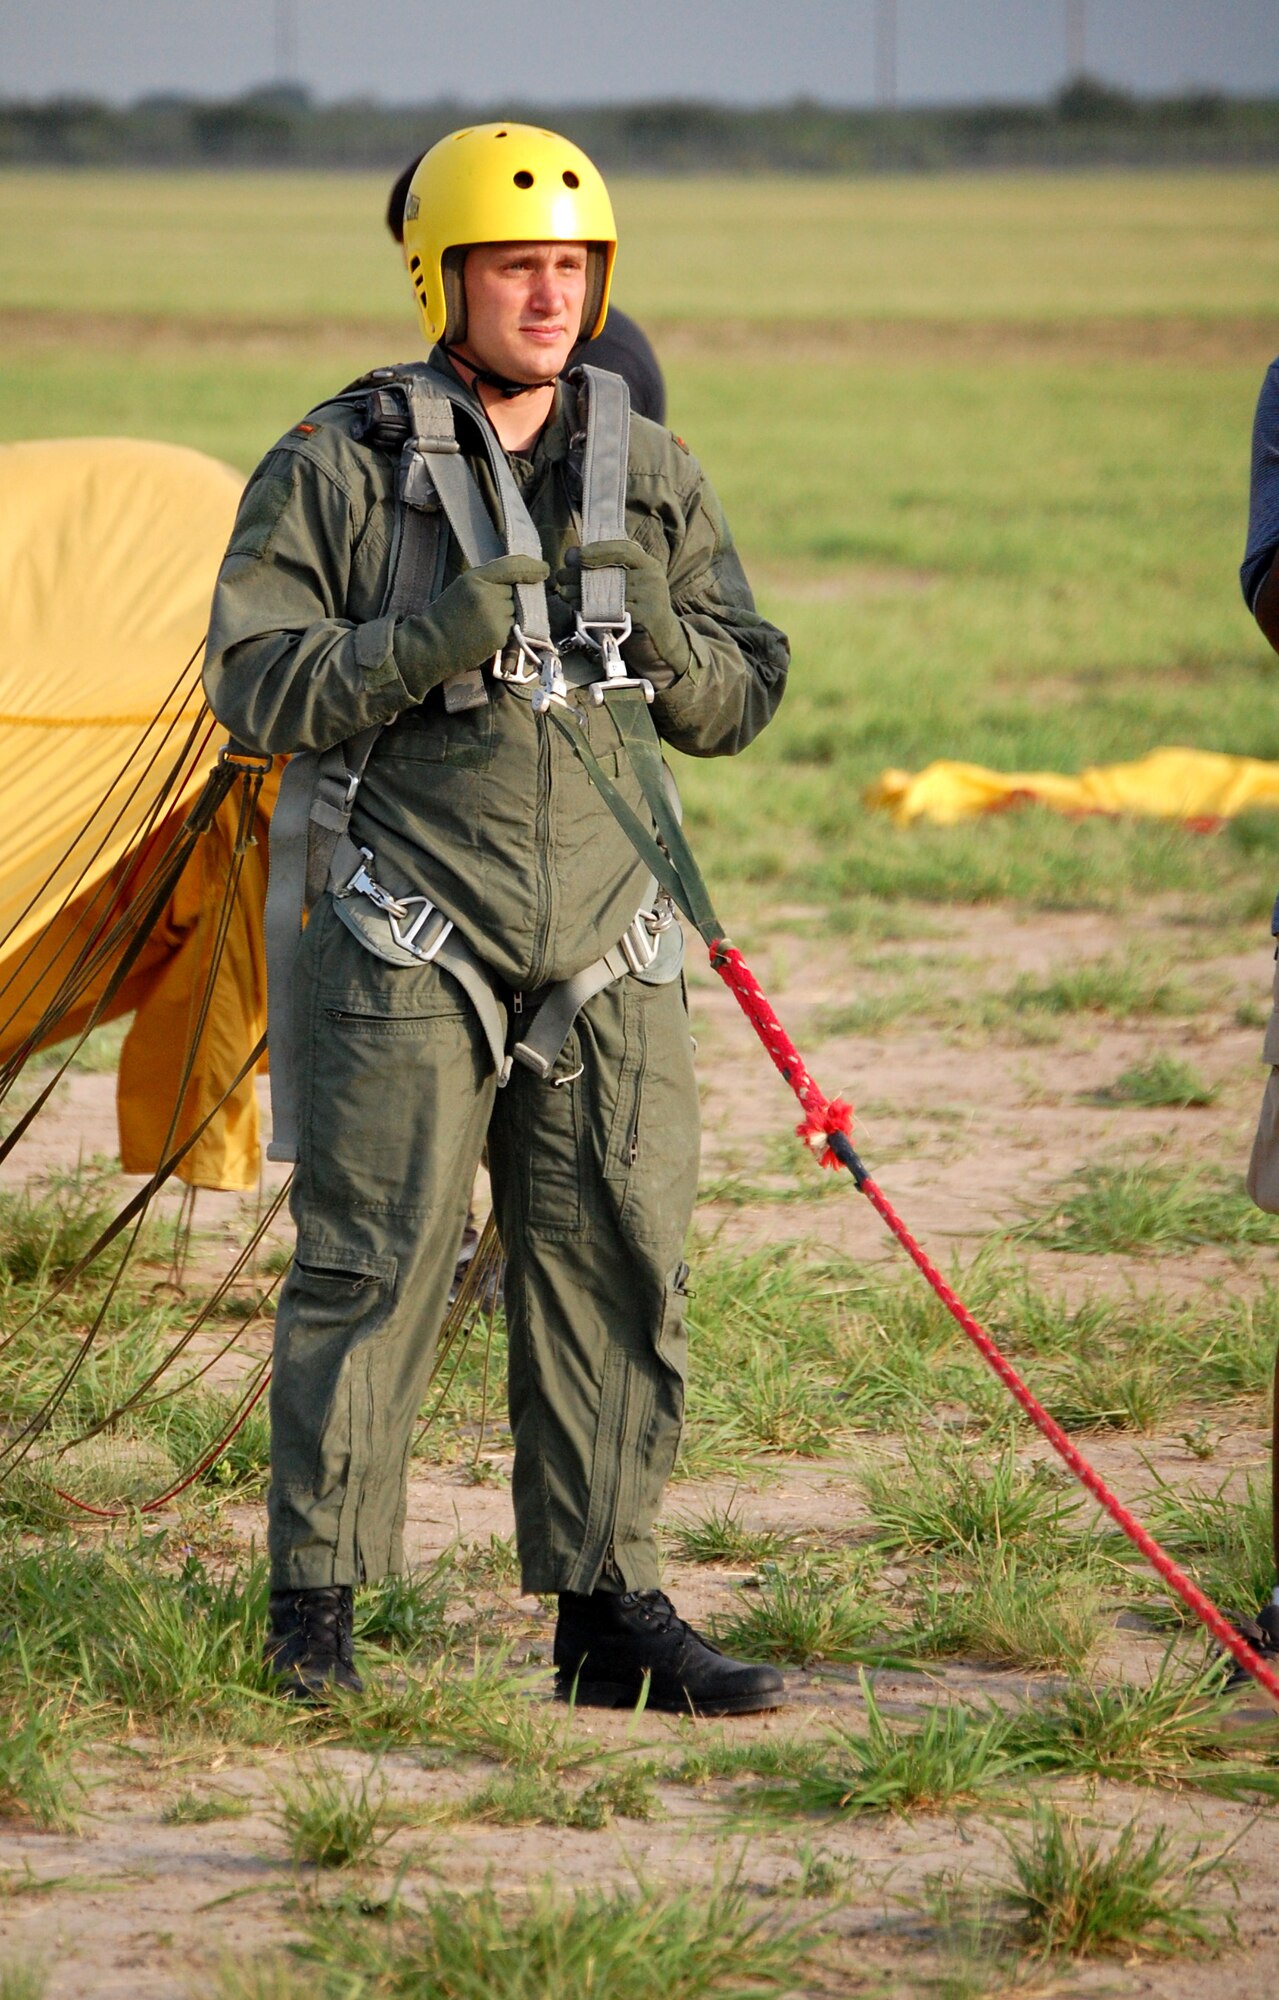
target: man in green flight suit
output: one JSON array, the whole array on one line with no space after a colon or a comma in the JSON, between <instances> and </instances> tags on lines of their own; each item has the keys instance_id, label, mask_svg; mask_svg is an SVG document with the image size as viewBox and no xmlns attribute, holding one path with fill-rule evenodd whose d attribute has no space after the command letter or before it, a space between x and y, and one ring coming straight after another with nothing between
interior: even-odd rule
<instances>
[{"instance_id":1,"label":"man in green flight suit","mask_svg":"<svg viewBox=\"0 0 1279 2000\"><path fill-rule=\"evenodd\" d=\"M726 1659L679 1618L659 1587L654 1525L681 1431L686 1356L683 1252L698 1172L697 1099L676 924L567 738L529 696L529 656L554 669L558 702L636 813L646 807L609 705L589 698L602 669L569 647L593 571L624 577L628 635L612 670L651 684L653 724L664 741L691 755L730 755L746 745L776 711L789 661L785 637L757 614L718 501L687 447L653 422L633 421L623 463L624 534L583 543L586 382L558 379L571 348L604 323L616 238L607 191L589 159L556 134L508 124L454 133L422 159L406 206L405 253L432 355L419 379L456 417L455 445L494 526L522 504L541 550L466 562L452 514L430 584L406 608L393 592L402 523L399 452L372 418L380 397L346 391L287 433L250 479L214 595L205 678L212 709L240 742L264 753L327 752L373 741L326 891L314 903L292 965L292 1057L297 1107L296 1252L278 1310L272 1384L270 1663L281 1693L322 1700L330 1684L358 1688L351 1641L353 1588L401 1567L407 1460L481 1150L487 1141L496 1218L505 1252L514 1507L524 1590L558 1594L557 1693L602 1705L634 1704L718 1715L774 1706L784 1697L774 1668ZM474 997L479 976L516 1044L551 995L588 967L620 965L577 1010L562 1046L542 1070L503 1060ZM542 603L551 639L534 655L518 623ZM450 934L458 978L434 952Z\"/></svg>"}]
</instances>

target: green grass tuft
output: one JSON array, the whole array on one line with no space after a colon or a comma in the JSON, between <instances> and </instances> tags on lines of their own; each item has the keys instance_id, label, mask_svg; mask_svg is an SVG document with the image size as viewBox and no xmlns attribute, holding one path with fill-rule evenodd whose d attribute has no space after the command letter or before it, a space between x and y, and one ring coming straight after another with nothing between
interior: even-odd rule
<instances>
[{"instance_id":1,"label":"green grass tuft","mask_svg":"<svg viewBox=\"0 0 1279 2000\"><path fill-rule=\"evenodd\" d=\"M1146 1063L1126 1069L1114 1082L1097 1093L1097 1101L1146 1108L1193 1108L1213 1105L1220 1093L1220 1086L1206 1084L1191 1064L1181 1058L1162 1053Z\"/></svg>"},{"instance_id":2,"label":"green grass tuft","mask_svg":"<svg viewBox=\"0 0 1279 2000\"><path fill-rule=\"evenodd\" d=\"M822 1745L817 1739L782 1736L741 1741L724 1738L705 1737L699 1734L696 1748L688 1750L667 1774L672 1781L698 1787L718 1781L755 1777L790 1781L808 1775L822 1758Z\"/></svg>"},{"instance_id":3,"label":"green grass tuft","mask_svg":"<svg viewBox=\"0 0 1279 2000\"><path fill-rule=\"evenodd\" d=\"M548 1883L520 1901L500 1897L490 1883L469 1893L434 1896L418 1910L375 1923L344 1915L314 1920L305 1955L313 1962L306 1991L314 1994L317 1969L334 1994L350 1992L353 1980L374 1993L431 1995L431 2000L616 2000L757 2000L794 1991L810 1934L793 1924L781 1928L750 1914L745 1893L733 1885L679 1894L642 1886L638 1891L564 1894ZM236 1989L223 1987L221 2000L234 2000Z\"/></svg>"},{"instance_id":4,"label":"green grass tuft","mask_svg":"<svg viewBox=\"0 0 1279 2000\"><path fill-rule=\"evenodd\" d=\"M1243 1190L1241 1176L1196 1168L1120 1163L1085 1165L1016 1233L1052 1249L1099 1255L1157 1247L1194 1247L1207 1244L1242 1245L1279 1243L1276 1221L1255 1208Z\"/></svg>"},{"instance_id":5,"label":"green grass tuft","mask_svg":"<svg viewBox=\"0 0 1279 2000\"><path fill-rule=\"evenodd\" d=\"M113 1217L119 1204L119 1182L114 1176L86 1168L48 1179L43 1192L28 1188L0 1191L0 1272L17 1283L44 1286L65 1276Z\"/></svg>"},{"instance_id":6,"label":"green grass tuft","mask_svg":"<svg viewBox=\"0 0 1279 2000\"><path fill-rule=\"evenodd\" d=\"M907 1643L921 1657L969 1657L1003 1668L1081 1672L1101 1638L1097 1582L1088 1567L1047 1567L1022 1560L1015 1550L993 1549L962 1568L951 1567L937 1572Z\"/></svg>"},{"instance_id":7,"label":"green grass tuft","mask_svg":"<svg viewBox=\"0 0 1279 2000\"><path fill-rule=\"evenodd\" d=\"M631 1764L609 1772L582 1789L574 1790L549 1774L533 1770L493 1779L478 1789L448 1816L512 1826L538 1824L596 1831L610 1824L615 1816L648 1821L658 1816L660 1806L647 1769Z\"/></svg>"},{"instance_id":8,"label":"green grass tuft","mask_svg":"<svg viewBox=\"0 0 1279 2000\"><path fill-rule=\"evenodd\" d=\"M165 1807L161 1814L161 1824L174 1826L207 1824L244 1817L253 1811L252 1801L221 1791L198 1792L189 1789L182 1792Z\"/></svg>"},{"instance_id":9,"label":"green grass tuft","mask_svg":"<svg viewBox=\"0 0 1279 2000\"><path fill-rule=\"evenodd\" d=\"M48 1984L48 1974L42 1965L31 1963L23 1964L12 1961L0 1965L0 2000L44 2000Z\"/></svg>"},{"instance_id":10,"label":"green grass tuft","mask_svg":"<svg viewBox=\"0 0 1279 2000\"><path fill-rule=\"evenodd\" d=\"M74 1832L78 1825L77 1800L82 1788L72 1766L72 1754L83 1731L70 1712L67 1697L44 1692L28 1682L26 1688L18 1687L0 1705L0 1819L26 1820L46 1831ZM24 1663L20 1650L15 1663L18 1680Z\"/></svg>"},{"instance_id":11,"label":"green grass tuft","mask_svg":"<svg viewBox=\"0 0 1279 2000\"><path fill-rule=\"evenodd\" d=\"M317 1764L299 1771L293 1781L279 1788L276 1824L283 1830L293 1864L322 1868L345 1867L370 1859L397 1829L389 1813L389 1801L384 1785L376 1795L369 1794L370 1773L363 1776L356 1791L337 1774Z\"/></svg>"},{"instance_id":12,"label":"green grass tuft","mask_svg":"<svg viewBox=\"0 0 1279 2000\"><path fill-rule=\"evenodd\" d=\"M388 1576L356 1593L355 1637L358 1643L371 1644L399 1653L411 1654L448 1645L455 1636L449 1621L451 1566L447 1555L423 1572Z\"/></svg>"},{"instance_id":13,"label":"green grass tuft","mask_svg":"<svg viewBox=\"0 0 1279 2000\"><path fill-rule=\"evenodd\" d=\"M1009 1895L1028 1945L1046 1954L1066 1954L1077 1957L1163 1955L1215 1945L1221 1938L1203 1894L1208 1883L1225 1872L1223 1854L1204 1856L1198 1846L1182 1855L1162 1826L1145 1840L1136 1821L1127 1822L1114 1839L1084 1834L1075 1821L1053 1807L1038 1812L1029 1838L1007 1832L1004 1840L1013 1875Z\"/></svg>"},{"instance_id":14,"label":"green grass tuft","mask_svg":"<svg viewBox=\"0 0 1279 2000\"><path fill-rule=\"evenodd\" d=\"M792 1809L832 1811L853 1814L931 1812L972 1805L1011 1785L1030 1762L1026 1750L1015 1746L1012 1722L1000 1713L978 1717L959 1703L939 1703L927 1710L922 1721L906 1724L885 1716L869 1686L863 1680L866 1720L863 1729L835 1728L824 1742L819 1765L786 1787L762 1792L763 1802Z\"/></svg>"},{"instance_id":15,"label":"green grass tuft","mask_svg":"<svg viewBox=\"0 0 1279 2000\"><path fill-rule=\"evenodd\" d=\"M761 1572L759 1588L742 1597L746 1608L727 1618L713 1621L713 1639L726 1651L741 1657L804 1665L817 1661L836 1663L875 1663L891 1649L888 1606L862 1583L836 1584L822 1568L805 1565L789 1570L770 1566Z\"/></svg>"},{"instance_id":16,"label":"green grass tuft","mask_svg":"<svg viewBox=\"0 0 1279 2000\"><path fill-rule=\"evenodd\" d=\"M1275 1581L1270 1491L1249 1477L1241 1494L1233 1494L1226 1479L1211 1493L1178 1487L1161 1480L1152 1493L1142 1496L1138 1511L1158 1540L1186 1567L1206 1594L1230 1613L1251 1615L1269 1599ZM1186 1624L1195 1622L1188 1611L1159 1585L1144 1608L1161 1623ZM1128 1551L1115 1539L1116 1552L1122 1555Z\"/></svg>"},{"instance_id":17,"label":"green grass tuft","mask_svg":"<svg viewBox=\"0 0 1279 2000\"><path fill-rule=\"evenodd\" d=\"M859 1481L876 1527L879 1546L914 1553L933 1551L969 1556L1015 1543L1029 1543L1042 1550L1058 1544L1079 1503L1066 1500L1058 1483L1037 1467L1018 1462L1016 1440L1012 1437L995 1459L965 1440L924 1438L907 1444L905 1461L865 1467Z\"/></svg>"},{"instance_id":18,"label":"green grass tuft","mask_svg":"<svg viewBox=\"0 0 1279 2000\"><path fill-rule=\"evenodd\" d=\"M1153 1680L1144 1685L1075 1683L1043 1703L1024 1707L1015 1718L1011 1741L1026 1754L1033 1768L1046 1774L1100 1778L1111 1782L1178 1787L1188 1785L1220 1796L1269 1798L1279 1797L1279 1774L1261 1762L1239 1755L1225 1728L1233 1701L1215 1668L1202 1675L1177 1677L1167 1654Z\"/></svg>"},{"instance_id":19,"label":"green grass tuft","mask_svg":"<svg viewBox=\"0 0 1279 2000\"><path fill-rule=\"evenodd\" d=\"M663 1534L675 1555L684 1562L712 1565L753 1565L781 1559L794 1544L795 1536L787 1532L761 1527L747 1527L731 1499L721 1507L712 1505L703 1516L677 1518L664 1525Z\"/></svg>"}]
</instances>

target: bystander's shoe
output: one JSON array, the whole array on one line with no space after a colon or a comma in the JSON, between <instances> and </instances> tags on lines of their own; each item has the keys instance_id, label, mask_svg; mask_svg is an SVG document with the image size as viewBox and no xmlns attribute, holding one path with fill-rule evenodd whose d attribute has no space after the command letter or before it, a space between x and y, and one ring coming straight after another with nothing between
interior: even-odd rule
<instances>
[{"instance_id":1,"label":"bystander's shoe","mask_svg":"<svg viewBox=\"0 0 1279 2000\"><path fill-rule=\"evenodd\" d=\"M560 1594L554 1653L556 1698L587 1706L634 1707L648 1682L647 1706L655 1710L712 1716L770 1710L784 1703L785 1691L781 1674L772 1666L738 1661L724 1655L678 1616L670 1600L658 1589L623 1593Z\"/></svg>"},{"instance_id":2,"label":"bystander's shoe","mask_svg":"<svg viewBox=\"0 0 1279 2000\"><path fill-rule=\"evenodd\" d=\"M264 1648L264 1662L279 1694L302 1703L322 1704L336 1688L360 1694L364 1687L354 1665L353 1636L353 1590L346 1585L272 1592L269 1601L269 1629Z\"/></svg>"},{"instance_id":3,"label":"bystander's shoe","mask_svg":"<svg viewBox=\"0 0 1279 2000\"><path fill-rule=\"evenodd\" d=\"M1279 1605L1272 1601L1263 1606L1254 1617L1246 1616L1230 1619L1235 1629L1264 1661L1273 1668L1279 1659ZM1253 1685L1252 1679L1238 1662L1231 1658L1226 1680L1227 1688L1233 1690Z\"/></svg>"}]
</instances>

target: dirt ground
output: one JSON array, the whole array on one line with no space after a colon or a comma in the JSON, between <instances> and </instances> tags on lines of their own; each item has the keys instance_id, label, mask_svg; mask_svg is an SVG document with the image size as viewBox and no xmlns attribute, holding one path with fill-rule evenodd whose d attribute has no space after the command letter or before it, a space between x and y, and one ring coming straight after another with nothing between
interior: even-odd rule
<instances>
[{"instance_id":1,"label":"dirt ground","mask_svg":"<svg viewBox=\"0 0 1279 2000\"><path fill-rule=\"evenodd\" d=\"M903 1018L872 1037L822 1033L823 1021L867 982L887 945L832 941L794 912L787 930L739 940L824 1088L858 1103L857 1142L886 1192L943 1266L1084 1162L1157 1147L1170 1158L1244 1162L1260 1090L1259 1031L1236 1020L1268 1003L1266 940L1197 962L1195 929L1171 931L1165 919L951 910L929 914L916 935L892 944L958 994L1153 943L1182 938L1186 979L1207 981L1213 1002L1184 1021L1067 1016L1043 1044ZM171 1757L139 1739L95 1765L84 1834L71 1838L0 1827L0 1960L38 1955L50 1968L49 2000L91 1995L170 2000L193 1993L223 1953L260 1955L295 1930L297 1883L271 1813L290 1759L282 1752ZM763 1901L784 1892L814 1853L827 1857L844 1886L820 1903L805 1897L785 1908L819 1919L825 1939L806 1992L925 1992L936 1971L927 1926L911 1899L945 1870L978 1879L999 1864L997 1814L754 1824L735 1817L729 1785L660 1784L661 1818L586 1831L459 1824L400 1832L378 1860L377 1879L506 1887L551 1874L562 1884L709 1884L732 1873ZM1083 1816L1113 1826L1134 1815L1212 1848L1236 1840L1238 1944L1223 1957L1064 1968L1045 1990L1204 1999L1224 1982L1237 2000L1270 1994L1279 1910L1279 1863L1268 1810L1201 1797L1112 1786L1076 1792ZM704 1090L704 1175L765 1172L797 1113L728 993L699 969L691 984ZM817 1732L865 1712L856 1669L790 1671L787 1709L722 1725L584 1713L574 1727L602 1745L649 1745L665 1754L711 1735ZM750 1245L790 1235L867 1260L897 1260L903 1286L921 1283L849 1183L842 1199L703 1208L700 1223ZM1213 1412L1217 1453L1206 1466L1179 1439L1186 1423L1152 1437L1084 1439L1086 1452L1126 1498L1149 1486L1151 1468L1173 1484L1262 1471L1269 1459L1262 1429ZM1071 1289L1247 1287L1274 1266L1273 1252L1204 1251L1168 1257L1072 1258L1040 1251L1033 1261ZM835 1533L862 1519L847 1459L774 1463L737 1501L748 1521ZM418 1470L411 1485L407 1539L413 1560L426 1560L456 1539L511 1532L505 1486L472 1484L459 1469ZM20 1174L114 1150L111 1077L74 1075L11 1169ZM1096 1104L1090 1095L1160 1048L1189 1058L1220 1094L1209 1109L1144 1111ZM877 1672L876 1693L889 1713L908 1714L949 1694L1011 1701L1051 1681L960 1661L918 1673ZM407 1748L381 1758L381 1773L397 1799L449 1798L475 1785L482 1766L439 1765ZM669 1562L667 1589L694 1621L734 1606L749 1576ZM160 1813L180 1790L211 1782L252 1802L248 1816L205 1826L163 1826ZM1120 1620L1095 1667L1096 1677L1150 1675L1163 1643ZM546 1698L552 1612L513 1597L530 1666L530 1701ZM196 1221L210 1259L231 1242L244 1214L238 1198L201 1195ZM728 1485L687 1481L672 1489L671 1512L696 1515L729 1497ZM261 1509L229 1511L237 1539L262 1541ZM324 1756L357 1778L374 1759L338 1749ZM1240 1717L1263 1718L1263 1705L1241 1697Z\"/></svg>"}]
</instances>

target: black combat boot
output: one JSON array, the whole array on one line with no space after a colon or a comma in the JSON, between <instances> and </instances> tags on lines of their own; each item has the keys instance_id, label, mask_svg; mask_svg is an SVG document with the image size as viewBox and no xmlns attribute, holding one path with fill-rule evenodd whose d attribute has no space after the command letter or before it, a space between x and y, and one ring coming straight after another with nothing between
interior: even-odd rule
<instances>
[{"instance_id":1,"label":"black combat boot","mask_svg":"<svg viewBox=\"0 0 1279 2000\"><path fill-rule=\"evenodd\" d=\"M785 1699L783 1678L774 1667L729 1659L677 1615L669 1599L656 1589L621 1594L598 1591L589 1596L561 1592L553 1655L556 1671L556 1698L589 1706L634 1707L649 1676L647 1706L655 1710L715 1716L777 1708Z\"/></svg>"},{"instance_id":2,"label":"black combat boot","mask_svg":"<svg viewBox=\"0 0 1279 2000\"><path fill-rule=\"evenodd\" d=\"M1273 1671L1279 1661L1279 1605L1269 1602L1253 1616L1241 1616L1230 1620L1236 1630ZM1251 1676L1231 1656L1225 1684L1228 1689L1235 1690L1254 1685Z\"/></svg>"},{"instance_id":3,"label":"black combat boot","mask_svg":"<svg viewBox=\"0 0 1279 2000\"><path fill-rule=\"evenodd\" d=\"M347 1585L271 1592L269 1603L269 1630L264 1649L264 1661L275 1682L275 1691L289 1699L321 1705L332 1687L359 1693L364 1689L354 1665L353 1638L353 1589Z\"/></svg>"}]
</instances>

